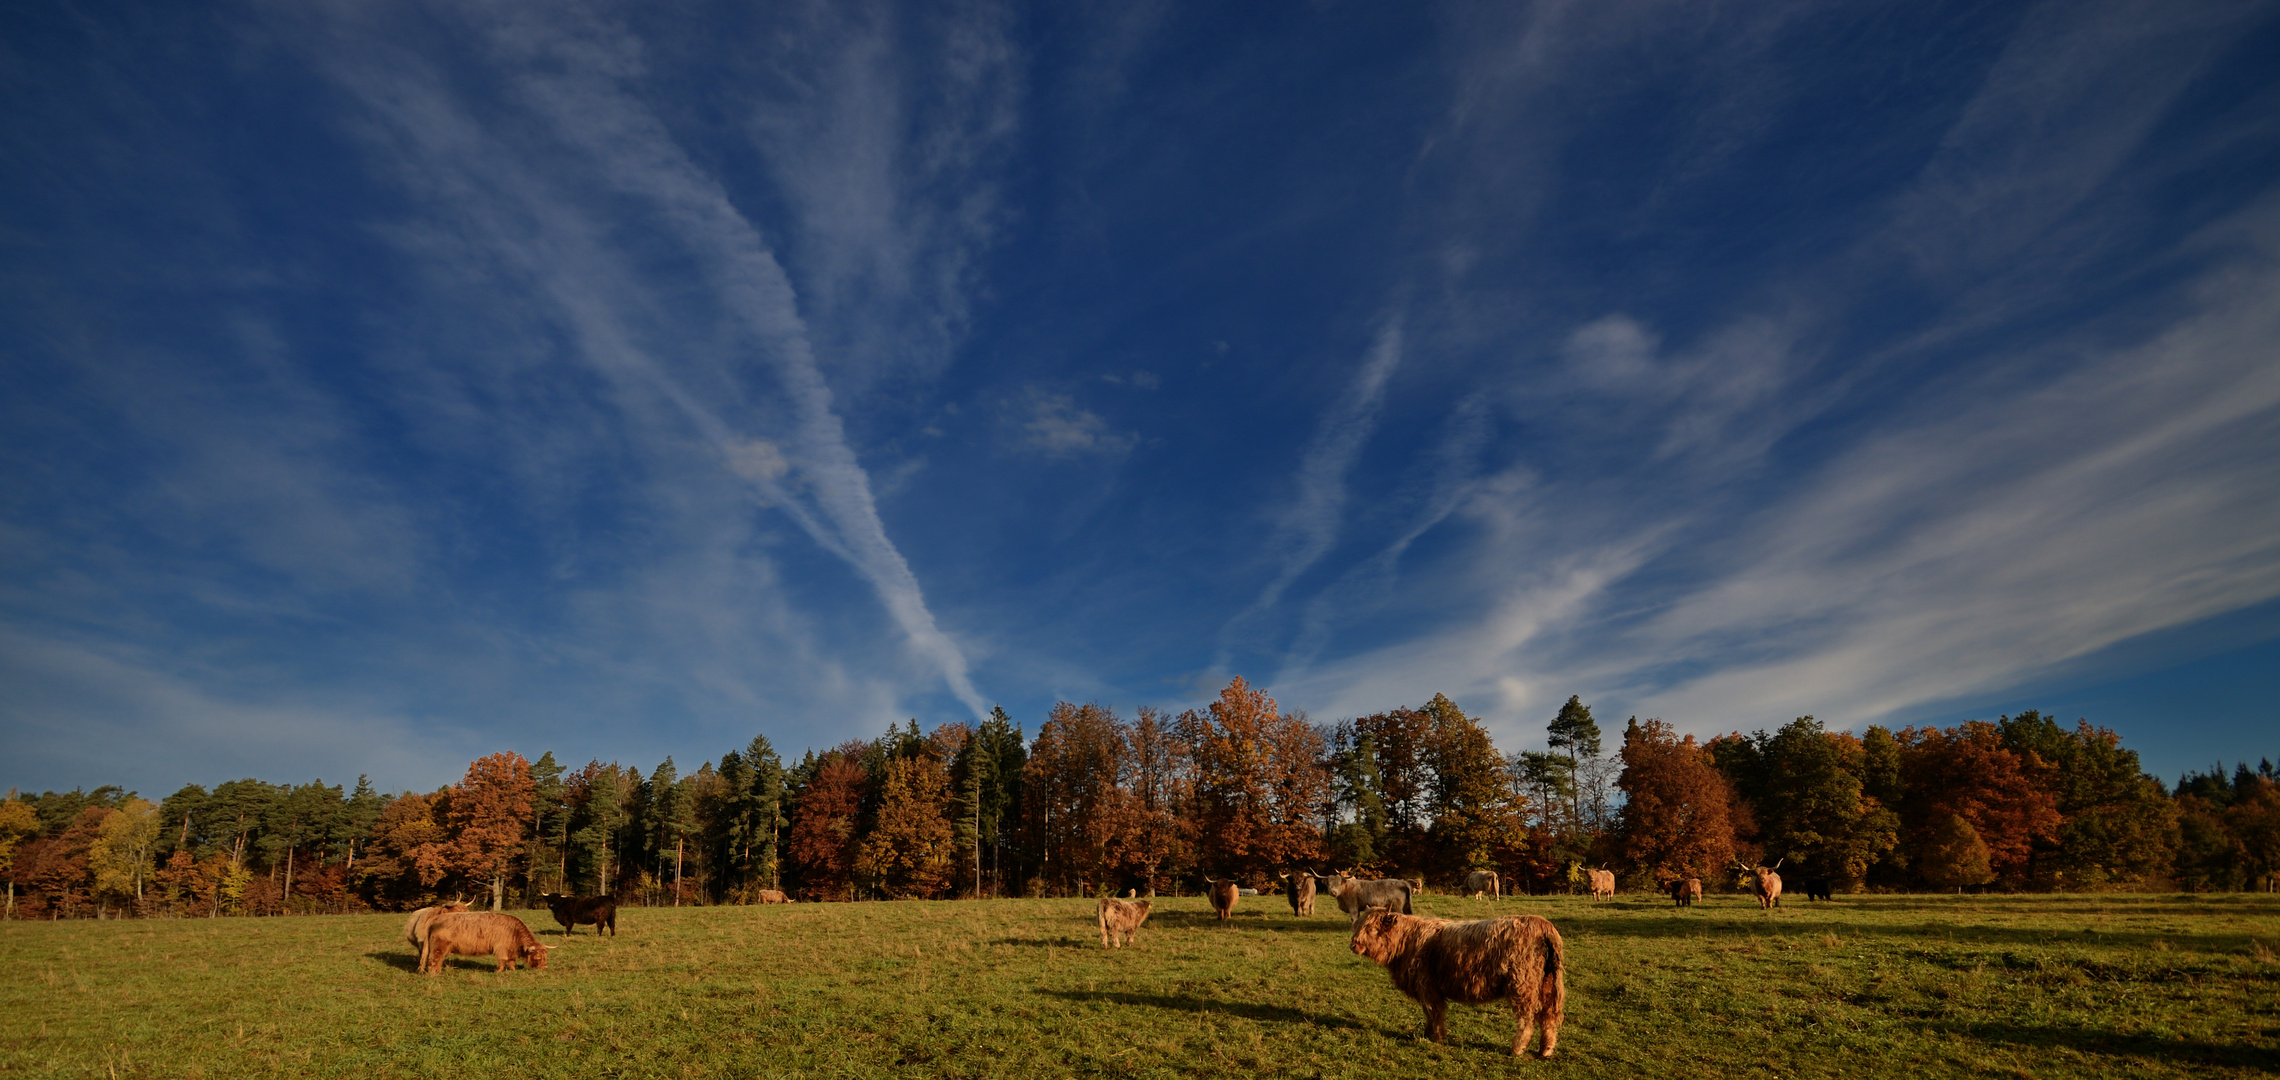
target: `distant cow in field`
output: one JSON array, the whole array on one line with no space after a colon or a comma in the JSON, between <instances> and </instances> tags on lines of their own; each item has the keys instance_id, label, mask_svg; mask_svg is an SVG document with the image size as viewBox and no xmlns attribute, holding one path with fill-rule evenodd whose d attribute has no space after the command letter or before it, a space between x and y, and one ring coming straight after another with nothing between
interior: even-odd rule
<instances>
[{"instance_id":1,"label":"distant cow in field","mask_svg":"<svg viewBox=\"0 0 2280 1080\"><path fill-rule=\"evenodd\" d=\"M1825 878L1805 878L1803 882L1803 887L1810 901L1827 900L1833 900L1833 893L1829 880Z\"/></svg>"},{"instance_id":2,"label":"distant cow in field","mask_svg":"<svg viewBox=\"0 0 2280 1080\"><path fill-rule=\"evenodd\" d=\"M758 891L757 896L760 904L764 905L773 904L787 904L792 902L785 892L774 889L763 889Z\"/></svg>"},{"instance_id":3,"label":"distant cow in field","mask_svg":"<svg viewBox=\"0 0 2280 1080\"><path fill-rule=\"evenodd\" d=\"M1501 897L1500 879L1495 871L1477 870L1468 873L1463 880L1463 890L1474 899L1485 895L1493 900Z\"/></svg>"},{"instance_id":4,"label":"distant cow in field","mask_svg":"<svg viewBox=\"0 0 2280 1080\"><path fill-rule=\"evenodd\" d=\"M1361 914L1373 908L1398 911L1403 914L1413 914L1412 898L1415 883L1400 878L1369 880L1358 879L1349 872L1338 872L1325 879L1328 890L1337 900L1340 908L1357 926Z\"/></svg>"},{"instance_id":5,"label":"distant cow in field","mask_svg":"<svg viewBox=\"0 0 2280 1080\"><path fill-rule=\"evenodd\" d=\"M433 919L442 914L467 911L469 906L465 901L456 899L445 903L418 909L411 913L405 928L407 943L424 956L424 946L428 928Z\"/></svg>"},{"instance_id":6,"label":"distant cow in field","mask_svg":"<svg viewBox=\"0 0 2280 1080\"><path fill-rule=\"evenodd\" d=\"M1611 871L1600 869L1594 870L1587 868L1586 872L1591 895L1594 899L1611 898L1616 894L1616 875Z\"/></svg>"},{"instance_id":7,"label":"distant cow in field","mask_svg":"<svg viewBox=\"0 0 2280 1080\"><path fill-rule=\"evenodd\" d=\"M1676 906L1683 907L1690 907L1701 899L1703 889L1699 878L1674 879L1668 885L1668 890Z\"/></svg>"},{"instance_id":8,"label":"distant cow in field","mask_svg":"<svg viewBox=\"0 0 2280 1080\"><path fill-rule=\"evenodd\" d=\"M491 955L498 959L497 972L509 971L519 960L534 970L544 969L547 951L554 947L539 944L527 925L514 916L491 912L463 912L439 915L430 923L421 967L426 974L440 974L448 957L455 955Z\"/></svg>"},{"instance_id":9,"label":"distant cow in field","mask_svg":"<svg viewBox=\"0 0 2280 1080\"><path fill-rule=\"evenodd\" d=\"M1313 915L1314 901L1317 894L1316 875L1309 870L1296 870L1291 873L1279 875L1285 884L1286 897L1295 915L1309 917Z\"/></svg>"},{"instance_id":10,"label":"distant cow in field","mask_svg":"<svg viewBox=\"0 0 2280 1080\"><path fill-rule=\"evenodd\" d=\"M1240 896L1239 886L1234 879L1219 881L1204 876L1207 896L1220 921L1229 920Z\"/></svg>"},{"instance_id":11,"label":"distant cow in field","mask_svg":"<svg viewBox=\"0 0 2280 1080\"><path fill-rule=\"evenodd\" d=\"M615 919L616 900L612 896L578 897L562 894L546 893L541 898L565 934L573 933L576 925L589 924L595 925L598 936L606 927L612 937L616 936Z\"/></svg>"},{"instance_id":12,"label":"distant cow in field","mask_svg":"<svg viewBox=\"0 0 2280 1080\"><path fill-rule=\"evenodd\" d=\"M1396 988L1420 1003L1426 1013L1427 1037L1445 1044L1446 1003L1481 1004L1503 999L1511 1001L1517 1022L1512 1054L1521 1057L1538 1027L1542 1029L1541 1057L1553 1056L1564 1015L1564 947L1558 931L1545 919L1532 915L1470 921L1421 918L1370 910L1357 922L1350 949L1385 966Z\"/></svg>"},{"instance_id":13,"label":"distant cow in field","mask_svg":"<svg viewBox=\"0 0 2280 1080\"><path fill-rule=\"evenodd\" d=\"M1772 867L1760 865L1754 868L1754 879L1753 890L1763 910L1778 908L1783 886L1782 878L1776 872L1781 864L1785 861L1785 857ZM1750 868L1740 867L1746 872L1753 872Z\"/></svg>"},{"instance_id":14,"label":"distant cow in field","mask_svg":"<svg viewBox=\"0 0 2280 1080\"><path fill-rule=\"evenodd\" d=\"M1113 946L1120 948L1133 942L1136 932L1146 920L1152 906L1152 900L1127 900L1104 896L1098 900L1098 919L1104 949Z\"/></svg>"}]
</instances>

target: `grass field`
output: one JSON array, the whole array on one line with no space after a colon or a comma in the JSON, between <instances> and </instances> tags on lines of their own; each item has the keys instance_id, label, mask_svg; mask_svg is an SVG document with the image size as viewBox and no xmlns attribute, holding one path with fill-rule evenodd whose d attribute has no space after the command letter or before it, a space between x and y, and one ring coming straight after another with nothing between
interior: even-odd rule
<instances>
[{"instance_id":1,"label":"grass field","mask_svg":"<svg viewBox=\"0 0 2280 1080\"><path fill-rule=\"evenodd\" d=\"M436 978L414 975L399 916L0 924L0 1074L12 1076L734 1077L753 1076L1421 1076L1467 1074L1613 1077L2268 1075L2280 1069L2280 901L2234 896L1852 897L1762 915L1746 897L1715 896L1688 914L1650 898L1419 899L1419 913L1457 917L1533 911L1551 918L1567 940L1570 1001L1557 1059L1513 1061L1509 1009L1453 1008L1447 1047L1418 1041L1422 1015L1372 963L1350 954L1342 917L1293 918L1277 898L1246 899L1231 924L1215 924L1203 899L1163 898L1134 949L1102 951L1088 901L1032 900L622 910L619 939L558 938L543 911L523 915L557 949L548 970L497 975L465 958Z\"/></svg>"}]
</instances>

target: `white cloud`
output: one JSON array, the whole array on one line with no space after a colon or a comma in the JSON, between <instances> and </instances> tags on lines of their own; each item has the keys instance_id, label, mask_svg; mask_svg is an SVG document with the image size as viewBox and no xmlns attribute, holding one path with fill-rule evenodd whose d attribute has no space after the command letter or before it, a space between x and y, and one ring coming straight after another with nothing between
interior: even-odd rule
<instances>
[{"instance_id":1,"label":"white cloud","mask_svg":"<svg viewBox=\"0 0 2280 1080\"><path fill-rule=\"evenodd\" d=\"M1077 406L1071 397L1064 394L1039 393L1032 396L1028 418L1022 424L1022 445L1030 450L1056 459L1090 455L1117 457L1129 452L1137 444L1137 435L1115 432L1101 416Z\"/></svg>"}]
</instances>

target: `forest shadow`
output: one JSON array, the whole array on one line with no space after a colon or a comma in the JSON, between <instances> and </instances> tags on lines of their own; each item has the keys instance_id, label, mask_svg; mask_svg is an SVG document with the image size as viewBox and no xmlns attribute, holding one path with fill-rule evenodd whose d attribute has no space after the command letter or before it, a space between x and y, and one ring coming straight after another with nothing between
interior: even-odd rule
<instances>
[{"instance_id":1,"label":"forest shadow","mask_svg":"<svg viewBox=\"0 0 2280 1080\"><path fill-rule=\"evenodd\" d=\"M2246 950L2253 935L2187 933L2056 926L2020 927L1926 923L1884 925L1844 921L1808 921L1779 914L1749 923L1711 922L1678 914L1667 920L1588 922L1553 920L1567 937L1583 939L1596 935L1639 939L1716 938L1815 938L1823 934L1887 940L1899 939L1930 945L2034 946L2093 945L2105 949L2154 952L2158 942L2175 946L2184 941L2192 952L2221 952Z\"/></svg>"},{"instance_id":2,"label":"forest shadow","mask_svg":"<svg viewBox=\"0 0 2280 1080\"><path fill-rule=\"evenodd\" d=\"M1269 1023L1302 1024L1328 1028L1376 1032L1391 1037L1399 1037L1405 1033L1378 1029L1345 1016L1312 1013L1290 1007L1264 1003L1209 999L1187 994L1154 994L1129 991L1092 991L1039 989L1037 993L1073 1001L1100 1002L1156 1008L1179 1012L1196 1013L1213 1012Z\"/></svg>"},{"instance_id":3,"label":"forest shadow","mask_svg":"<svg viewBox=\"0 0 2280 1080\"><path fill-rule=\"evenodd\" d=\"M2176 1063L2280 1073L2280 1054L2267 1047L2186 1039L2172 1039L2100 1029L2069 1028L2002 1023L1947 1023L1926 1025L1930 1029L1960 1035L1990 1043L2049 1050L2069 1049L2085 1054L2141 1058L2168 1064Z\"/></svg>"}]
</instances>

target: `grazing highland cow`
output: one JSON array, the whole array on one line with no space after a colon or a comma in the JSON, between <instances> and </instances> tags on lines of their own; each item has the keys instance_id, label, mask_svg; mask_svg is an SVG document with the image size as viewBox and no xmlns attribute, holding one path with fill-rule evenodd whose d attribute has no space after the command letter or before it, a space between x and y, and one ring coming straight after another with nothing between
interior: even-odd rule
<instances>
[{"instance_id":1,"label":"grazing highland cow","mask_svg":"<svg viewBox=\"0 0 2280 1080\"><path fill-rule=\"evenodd\" d=\"M1098 900L1098 920L1104 949L1113 946L1119 948L1133 942L1137 931L1145 922L1150 912L1153 900L1127 900L1104 896Z\"/></svg>"},{"instance_id":2,"label":"grazing highland cow","mask_svg":"<svg viewBox=\"0 0 2280 1080\"><path fill-rule=\"evenodd\" d=\"M773 904L787 904L792 902L785 892L774 889L761 889L757 894L759 902L764 905Z\"/></svg>"},{"instance_id":3,"label":"grazing highland cow","mask_svg":"<svg viewBox=\"0 0 2280 1080\"><path fill-rule=\"evenodd\" d=\"M1316 875L1309 870L1303 869L1279 876L1285 885L1285 895L1295 915L1309 917L1313 915L1314 901L1317 894Z\"/></svg>"},{"instance_id":4,"label":"grazing highland cow","mask_svg":"<svg viewBox=\"0 0 2280 1080\"><path fill-rule=\"evenodd\" d=\"M541 897L555 919L563 928L563 934L573 933L576 925L591 924L595 926L597 937L606 926L611 936L616 936L615 921L615 900L612 896L580 897L548 892Z\"/></svg>"},{"instance_id":5,"label":"grazing highland cow","mask_svg":"<svg viewBox=\"0 0 2280 1080\"><path fill-rule=\"evenodd\" d=\"M1782 878L1775 872L1785 860L1785 856L1772 867L1760 865L1754 868L1754 892L1763 910L1778 908L1783 886ZM1737 862L1736 867L1750 874L1751 869Z\"/></svg>"},{"instance_id":6,"label":"grazing highland cow","mask_svg":"<svg viewBox=\"0 0 2280 1080\"><path fill-rule=\"evenodd\" d=\"M1807 878L1802 882L1809 901L1826 900L1833 900L1833 893L1828 878Z\"/></svg>"},{"instance_id":7,"label":"grazing highland cow","mask_svg":"<svg viewBox=\"0 0 2280 1080\"><path fill-rule=\"evenodd\" d=\"M421 970L429 974L440 973L450 955L492 955L498 959L497 973L512 969L519 960L534 970L543 970L547 951L554 947L539 944L527 925L514 916L490 912L465 912L440 915L430 922Z\"/></svg>"},{"instance_id":8,"label":"grazing highland cow","mask_svg":"<svg viewBox=\"0 0 2280 1080\"><path fill-rule=\"evenodd\" d=\"M1689 878L1675 879L1668 883L1668 891L1677 907L1690 907L1702 897L1702 886L1699 878Z\"/></svg>"},{"instance_id":9,"label":"grazing highland cow","mask_svg":"<svg viewBox=\"0 0 2280 1080\"><path fill-rule=\"evenodd\" d=\"M428 928L433 919L442 914L468 911L469 906L465 901L456 899L445 903L419 909L411 913L405 928L407 942L424 957L424 948Z\"/></svg>"},{"instance_id":10,"label":"grazing highland cow","mask_svg":"<svg viewBox=\"0 0 2280 1080\"><path fill-rule=\"evenodd\" d=\"M1445 1044L1446 1003L1481 1004L1502 999L1510 999L1516 1015L1513 1056L1523 1055L1537 1028L1542 1027L1541 1057L1553 1056L1564 1011L1563 943L1557 930L1544 918L1530 915L1471 921L1421 918L1371 910L1357 923L1350 949L1385 966L1396 987L1420 1003L1426 1013L1427 1037Z\"/></svg>"},{"instance_id":11,"label":"grazing highland cow","mask_svg":"<svg viewBox=\"0 0 2280 1080\"><path fill-rule=\"evenodd\" d=\"M1206 893L1221 922L1230 919L1240 894L1237 882L1233 879L1218 881L1207 876L1203 879L1207 885Z\"/></svg>"},{"instance_id":12,"label":"grazing highland cow","mask_svg":"<svg viewBox=\"0 0 2280 1080\"><path fill-rule=\"evenodd\" d=\"M1335 873L1326 879L1328 891L1337 899L1340 908L1356 926L1362 914L1372 909L1396 910L1403 914L1414 914L1411 900L1415 885L1404 878L1365 880L1356 878L1348 871Z\"/></svg>"},{"instance_id":13,"label":"grazing highland cow","mask_svg":"<svg viewBox=\"0 0 2280 1080\"><path fill-rule=\"evenodd\" d=\"M1491 899L1501 899L1500 879L1495 871L1477 870L1468 873L1463 880L1463 890L1472 898L1479 898L1485 895Z\"/></svg>"},{"instance_id":14,"label":"grazing highland cow","mask_svg":"<svg viewBox=\"0 0 2280 1080\"><path fill-rule=\"evenodd\" d=\"M1587 876L1591 895L1595 899L1612 898L1616 891L1615 874L1611 871L1600 869L1594 870L1588 868L1585 872Z\"/></svg>"}]
</instances>

